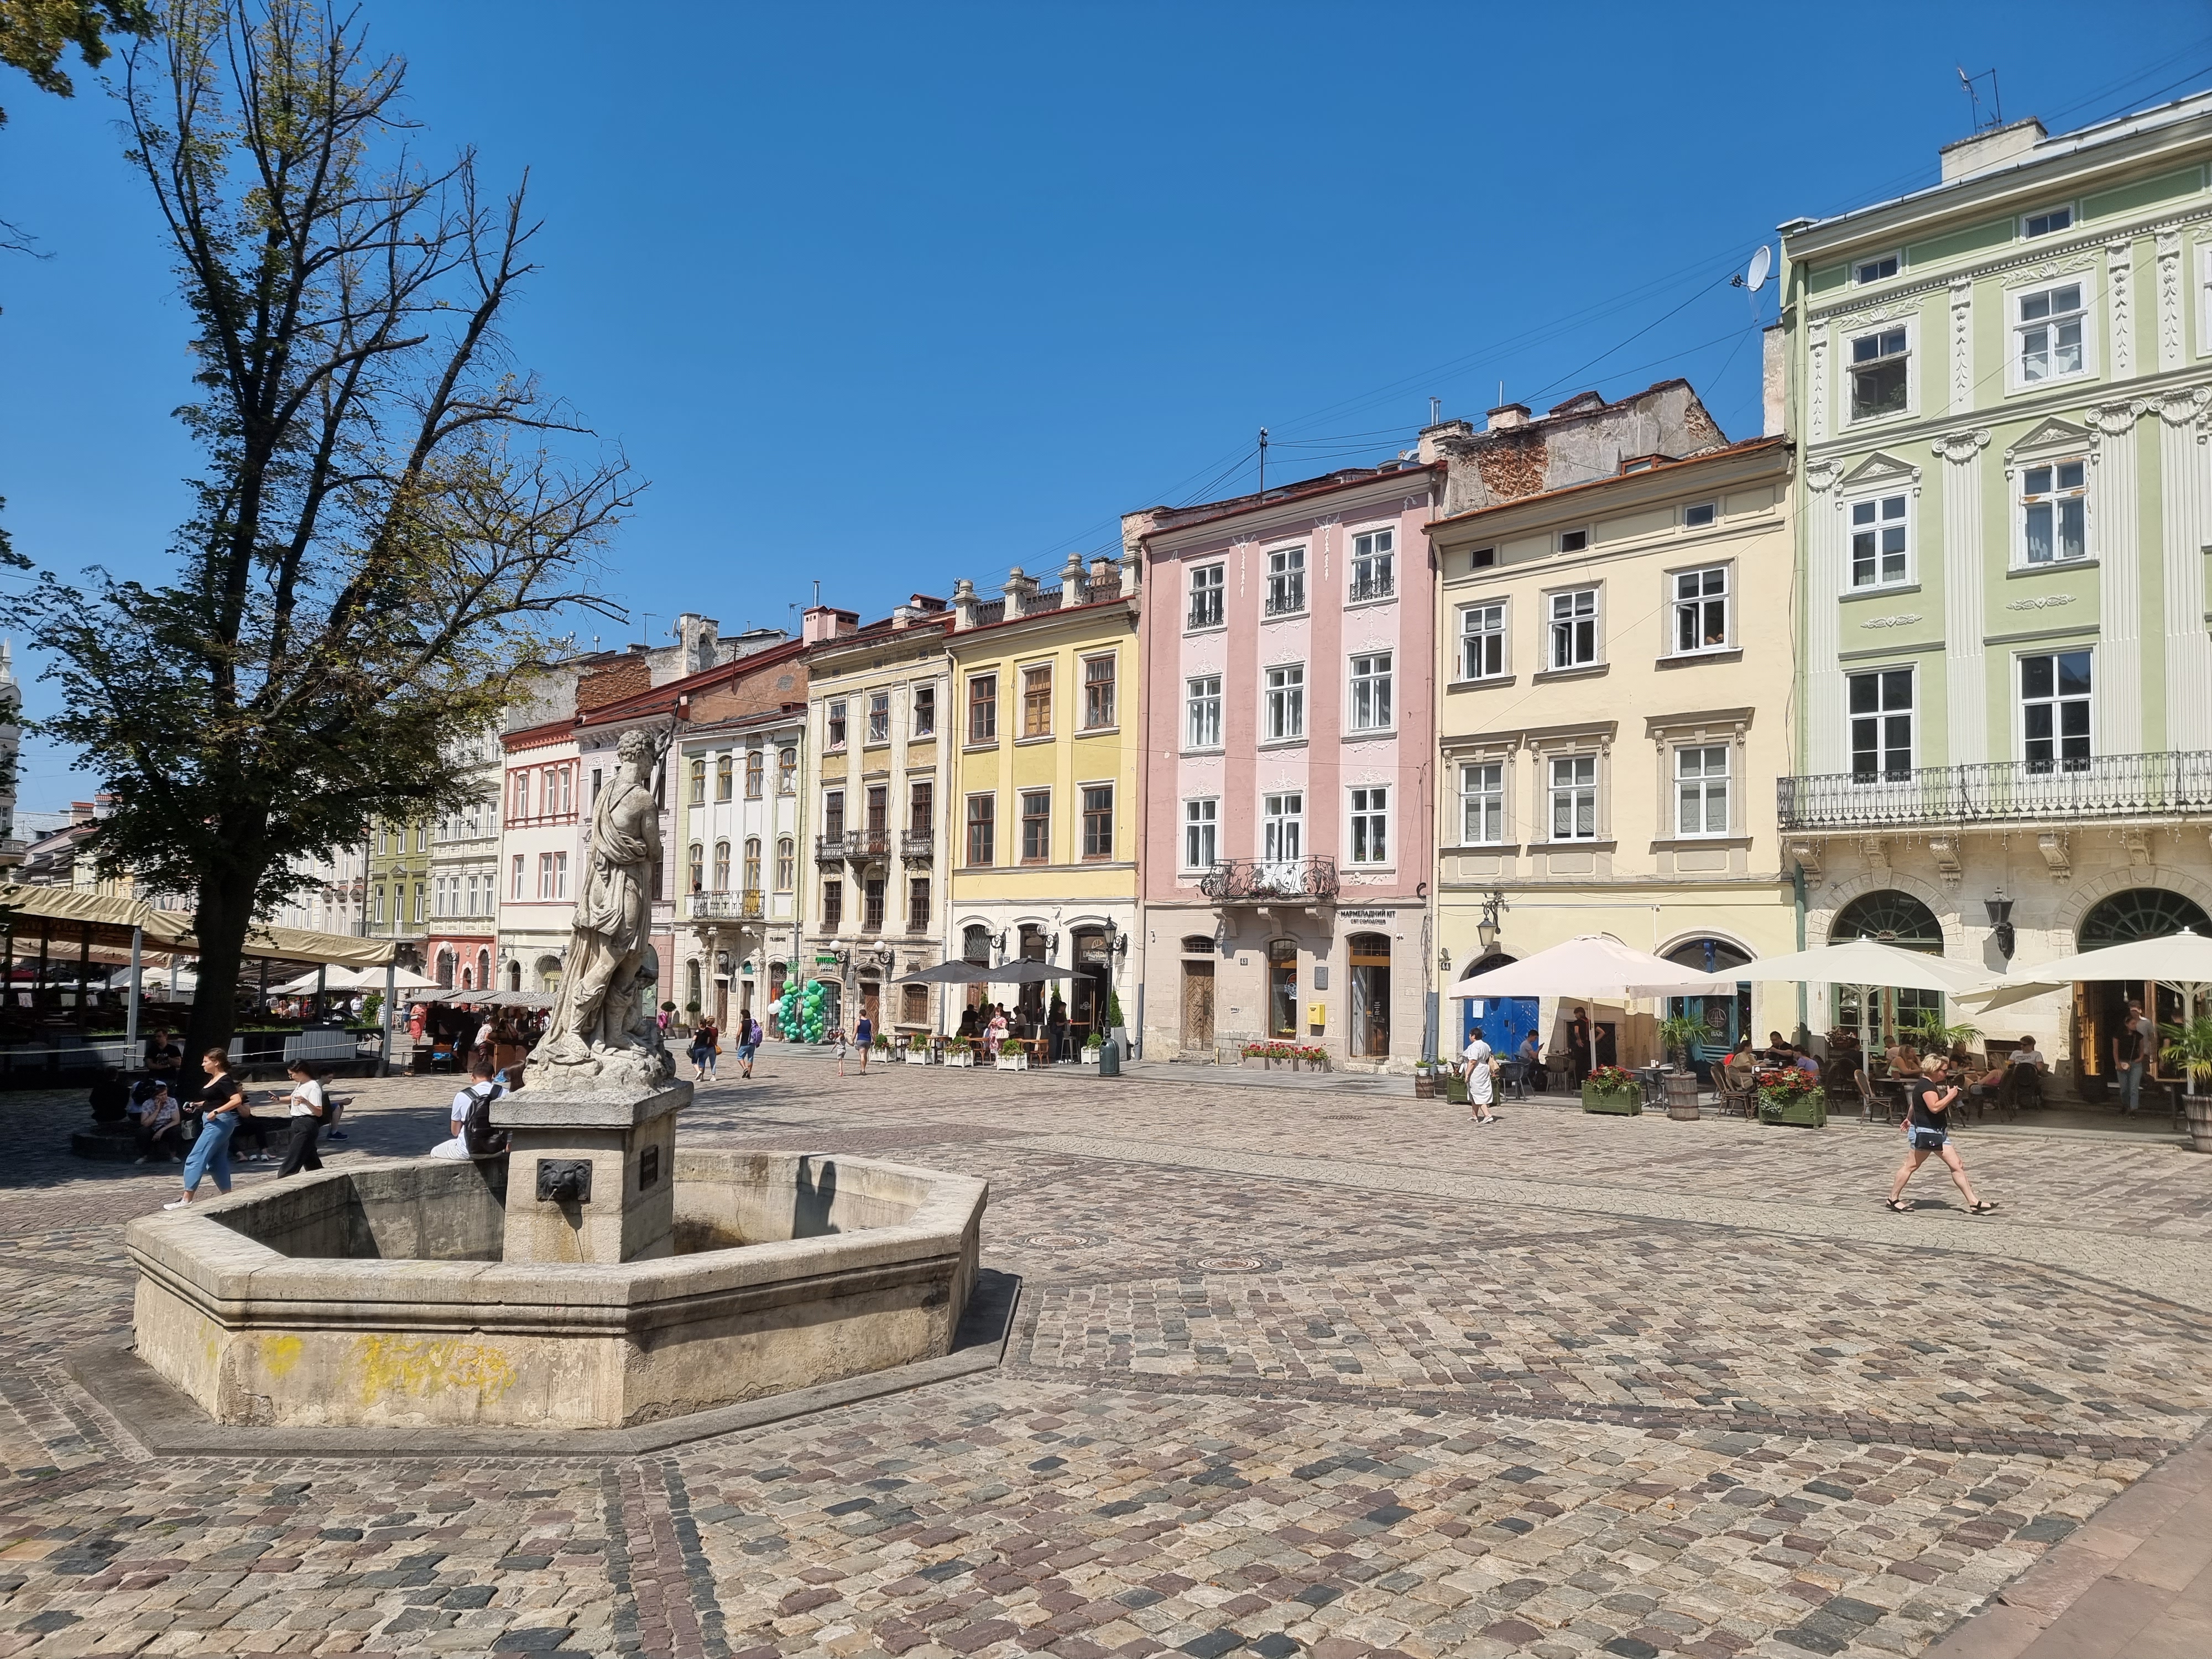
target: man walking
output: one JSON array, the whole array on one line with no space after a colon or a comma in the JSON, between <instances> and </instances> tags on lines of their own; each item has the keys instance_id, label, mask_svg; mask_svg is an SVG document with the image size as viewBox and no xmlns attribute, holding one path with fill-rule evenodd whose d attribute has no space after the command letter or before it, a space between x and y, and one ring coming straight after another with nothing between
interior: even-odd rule
<instances>
[{"instance_id":1,"label":"man walking","mask_svg":"<svg viewBox=\"0 0 2212 1659\"><path fill-rule=\"evenodd\" d=\"M2133 1115L2139 1110L2142 1085L2147 1063L2149 1042L2142 1002L2130 1000L2124 1028L2112 1040L2113 1055L2121 1085L2121 1109L2124 1114Z\"/></svg>"}]
</instances>

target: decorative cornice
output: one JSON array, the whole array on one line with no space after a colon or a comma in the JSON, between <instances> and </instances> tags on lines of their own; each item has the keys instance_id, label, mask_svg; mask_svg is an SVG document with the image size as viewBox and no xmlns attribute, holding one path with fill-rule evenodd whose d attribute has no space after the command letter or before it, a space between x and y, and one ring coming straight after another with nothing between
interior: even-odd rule
<instances>
[{"instance_id":1,"label":"decorative cornice","mask_svg":"<svg viewBox=\"0 0 2212 1659\"><path fill-rule=\"evenodd\" d=\"M1872 617L1860 623L1859 626L1863 629L1880 629L1898 628L1917 623L1923 619L1919 614L1907 612Z\"/></svg>"},{"instance_id":2,"label":"decorative cornice","mask_svg":"<svg viewBox=\"0 0 2212 1659\"><path fill-rule=\"evenodd\" d=\"M2076 596L2061 592L2027 597L2008 602L2005 608L2016 611L2024 611L2041 610L2073 604Z\"/></svg>"},{"instance_id":3,"label":"decorative cornice","mask_svg":"<svg viewBox=\"0 0 2212 1659\"><path fill-rule=\"evenodd\" d=\"M2129 399L2092 408L2088 413L2088 422L2091 431L2090 442L2094 447L2101 437L2118 437L2130 433L2142 415L2149 411L2151 404L2144 399Z\"/></svg>"}]
</instances>

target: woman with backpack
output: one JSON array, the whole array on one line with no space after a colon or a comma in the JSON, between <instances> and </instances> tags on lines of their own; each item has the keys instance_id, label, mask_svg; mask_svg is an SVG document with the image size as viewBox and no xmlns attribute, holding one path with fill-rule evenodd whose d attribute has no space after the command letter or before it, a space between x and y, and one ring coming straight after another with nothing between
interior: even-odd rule
<instances>
[{"instance_id":1,"label":"woman with backpack","mask_svg":"<svg viewBox=\"0 0 2212 1659\"><path fill-rule=\"evenodd\" d=\"M711 1016L703 1016L693 1033L689 1054L695 1066L695 1080L715 1080L715 1060L719 1051L719 1030Z\"/></svg>"},{"instance_id":2,"label":"woman with backpack","mask_svg":"<svg viewBox=\"0 0 2212 1659\"><path fill-rule=\"evenodd\" d=\"M481 1052L471 1060L471 1084L453 1097L449 1120L452 1139L433 1148L430 1156L459 1160L494 1156L507 1150L507 1133L492 1127L490 1105L507 1092L494 1073L489 1053Z\"/></svg>"}]
</instances>

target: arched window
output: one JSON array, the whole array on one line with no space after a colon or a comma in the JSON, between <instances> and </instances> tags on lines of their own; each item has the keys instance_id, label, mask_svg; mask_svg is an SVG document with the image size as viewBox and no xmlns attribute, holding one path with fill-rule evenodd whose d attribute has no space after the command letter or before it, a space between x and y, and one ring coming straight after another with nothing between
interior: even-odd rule
<instances>
[{"instance_id":1,"label":"arched window","mask_svg":"<svg viewBox=\"0 0 2212 1659\"><path fill-rule=\"evenodd\" d=\"M489 988L491 984L491 959L489 949L481 949L477 951L476 978L478 987Z\"/></svg>"},{"instance_id":2,"label":"arched window","mask_svg":"<svg viewBox=\"0 0 2212 1659\"><path fill-rule=\"evenodd\" d=\"M2186 928L2202 934L2212 934L2212 920L2203 908L2182 895L2160 889L2137 888L2114 894L2094 906L2082 921L2077 933L2078 947L2084 951L2144 939L2167 937Z\"/></svg>"},{"instance_id":3,"label":"arched window","mask_svg":"<svg viewBox=\"0 0 2212 1659\"><path fill-rule=\"evenodd\" d=\"M793 889L795 872L794 840L791 837L784 836L778 839L775 890L779 892L790 892Z\"/></svg>"},{"instance_id":4,"label":"arched window","mask_svg":"<svg viewBox=\"0 0 2212 1659\"><path fill-rule=\"evenodd\" d=\"M702 975L701 961L694 957L687 964L686 988L687 1009L696 1010L702 1006Z\"/></svg>"},{"instance_id":5,"label":"arched window","mask_svg":"<svg viewBox=\"0 0 2212 1659\"><path fill-rule=\"evenodd\" d=\"M969 924L964 928L963 937L963 957L969 963L988 964L990 961L991 936L988 929L980 924Z\"/></svg>"},{"instance_id":6,"label":"arched window","mask_svg":"<svg viewBox=\"0 0 2212 1659\"><path fill-rule=\"evenodd\" d=\"M442 950L437 955L436 977L441 988L449 990L454 988L456 960L453 951Z\"/></svg>"},{"instance_id":7,"label":"arched window","mask_svg":"<svg viewBox=\"0 0 2212 1659\"><path fill-rule=\"evenodd\" d=\"M757 799L762 797L765 753L764 750L756 748L747 750L745 771L745 795L748 799Z\"/></svg>"},{"instance_id":8,"label":"arched window","mask_svg":"<svg viewBox=\"0 0 2212 1659\"><path fill-rule=\"evenodd\" d=\"M690 802L695 805L703 804L706 799L706 762L702 759L694 759L690 765Z\"/></svg>"},{"instance_id":9,"label":"arched window","mask_svg":"<svg viewBox=\"0 0 2212 1659\"><path fill-rule=\"evenodd\" d=\"M1186 955L1212 955L1215 948L1215 940L1212 936L1194 934L1183 937L1181 942L1181 951Z\"/></svg>"},{"instance_id":10,"label":"arched window","mask_svg":"<svg viewBox=\"0 0 2212 1659\"><path fill-rule=\"evenodd\" d=\"M703 889L704 851L702 842L690 843L688 859L689 879L689 891L698 892Z\"/></svg>"},{"instance_id":11,"label":"arched window","mask_svg":"<svg viewBox=\"0 0 2212 1659\"><path fill-rule=\"evenodd\" d=\"M716 763L716 799L725 801L732 799L733 783L733 761L731 756L726 754L720 757Z\"/></svg>"},{"instance_id":12,"label":"arched window","mask_svg":"<svg viewBox=\"0 0 2212 1659\"><path fill-rule=\"evenodd\" d=\"M1830 928L1830 943L1843 944L1863 939L1934 955L1944 953L1942 927L1934 913L1911 895L1895 890L1876 890L1851 901L1838 912ZM1907 988L1874 988L1871 1003L1862 1006L1859 988L1838 985L1833 990L1835 1024L1861 1031L1863 1042L1870 1048L1903 1031L1943 1018L1943 1000L1941 993Z\"/></svg>"},{"instance_id":13,"label":"arched window","mask_svg":"<svg viewBox=\"0 0 2212 1659\"><path fill-rule=\"evenodd\" d=\"M715 842L714 860L714 888L716 891L726 891L730 886L730 845L726 840Z\"/></svg>"},{"instance_id":14,"label":"arched window","mask_svg":"<svg viewBox=\"0 0 2212 1659\"><path fill-rule=\"evenodd\" d=\"M749 837L744 844L743 873L743 885L746 891L757 891L760 890L762 875L762 843L758 837Z\"/></svg>"},{"instance_id":15,"label":"arched window","mask_svg":"<svg viewBox=\"0 0 2212 1659\"><path fill-rule=\"evenodd\" d=\"M522 988L522 966L519 961L511 961L507 968L508 989L519 992Z\"/></svg>"}]
</instances>

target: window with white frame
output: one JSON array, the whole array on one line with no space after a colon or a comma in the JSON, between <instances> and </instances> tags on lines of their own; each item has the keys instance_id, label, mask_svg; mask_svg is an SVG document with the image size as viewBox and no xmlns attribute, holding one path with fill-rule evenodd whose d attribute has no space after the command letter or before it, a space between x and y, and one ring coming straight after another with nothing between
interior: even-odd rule
<instances>
[{"instance_id":1,"label":"window with white frame","mask_svg":"<svg viewBox=\"0 0 2212 1659\"><path fill-rule=\"evenodd\" d=\"M1222 682L1220 675L1188 676L1186 684L1186 747L1195 750L1219 748L1222 739Z\"/></svg>"},{"instance_id":2,"label":"window with white frame","mask_svg":"<svg viewBox=\"0 0 2212 1659\"><path fill-rule=\"evenodd\" d=\"M2023 656L2019 659L2024 762L2031 774L2087 771L2092 757L2092 652L2082 649Z\"/></svg>"},{"instance_id":3,"label":"window with white frame","mask_svg":"<svg viewBox=\"0 0 2212 1659\"><path fill-rule=\"evenodd\" d=\"M1395 531L1386 528L1360 533L1352 538L1349 599L1356 601L1389 597L1394 591L1394 563Z\"/></svg>"},{"instance_id":4,"label":"window with white frame","mask_svg":"<svg viewBox=\"0 0 2212 1659\"><path fill-rule=\"evenodd\" d=\"M842 700L829 702L826 707L826 744L832 750L844 749L847 742L847 704Z\"/></svg>"},{"instance_id":5,"label":"window with white frame","mask_svg":"<svg viewBox=\"0 0 2212 1659\"><path fill-rule=\"evenodd\" d=\"M1723 649L1730 644L1729 568L1724 565L1676 573L1673 579L1674 649L1677 655Z\"/></svg>"},{"instance_id":6,"label":"window with white frame","mask_svg":"<svg viewBox=\"0 0 2212 1659\"><path fill-rule=\"evenodd\" d=\"M1850 415L1853 421L1905 412L1908 406L1909 380L1909 330L1897 325L1858 337L1850 342Z\"/></svg>"},{"instance_id":7,"label":"window with white frame","mask_svg":"<svg viewBox=\"0 0 2212 1659\"><path fill-rule=\"evenodd\" d=\"M935 691L934 686L915 687L912 696L912 732L915 738L934 736Z\"/></svg>"},{"instance_id":8,"label":"window with white frame","mask_svg":"<svg viewBox=\"0 0 2212 1659\"><path fill-rule=\"evenodd\" d=\"M1550 594L1548 606L1550 645L1549 666L1555 671L1593 665L1598 662L1598 589L1590 587Z\"/></svg>"},{"instance_id":9,"label":"window with white frame","mask_svg":"<svg viewBox=\"0 0 2212 1659\"><path fill-rule=\"evenodd\" d=\"M2083 558L2087 555L2086 520L2086 468L2083 460L2059 460L2022 469L2021 475L2025 560L2030 565Z\"/></svg>"},{"instance_id":10,"label":"window with white frame","mask_svg":"<svg viewBox=\"0 0 2212 1659\"><path fill-rule=\"evenodd\" d=\"M513 855L511 864L511 887L510 896L517 902L525 898L526 875L526 855L519 853Z\"/></svg>"},{"instance_id":11,"label":"window with white frame","mask_svg":"<svg viewBox=\"0 0 2212 1659\"><path fill-rule=\"evenodd\" d=\"M1909 567L1909 525L1908 496L1899 495L1853 501L1850 506L1850 586L1855 589L1879 587L1905 582Z\"/></svg>"},{"instance_id":12,"label":"window with white frame","mask_svg":"<svg viewBox=\"0 0 2212 1659\"><path fill-rule=\"evenodd\" d=\"M1302 855L1303 828L1303 792L1285 792L1265 794L1262 802L1262 849L1264 860L1272 863L1295 860Z\"/></svg>"},{"instance_id":13,"label":"window with white frame","mask_svg":"<svg viewBox=\"0 0 2212 1659\"><path fill-rule=\"evenodd\" d=\"M2071 228L2075 218L2070 205L2052 208L2023 216L2021 222L2021 234L2024 238L2033 239L2061 233Z\"/></svg>"},{"instance_id":14,"label":"window with white frame","mask_svg":"<svg viewBox=\"0 0 2212 1659\"><path fill-rule=\"evenodd\" d=\"M1850 674L1847 678L1847 703L1852 780L1856 783L1908 780L1914 767L1914 672L1908 666Z\"/></svg>"},{"instance_id":15,"label":"window with white frame","mask_svg":"<svg viewBox=\"0 0 2212 1659\"><path fill-rule=\"evenodd\" d=\"M1586 550L1589 544L1589 532L1584 528L1559 532L1557 544L1558 550L1564 555Z\"/></svg>"},{"instance_id":16,"label":"window with white frame","mask_svg":"<svg viewBox=\"0 0 2212 1659\"><path fill-rule=\"evenodd\" d=\"M1392 724L1392 653L1355 653L1351 659L1349 729L1356 732L1387 730Z\"/></svg>"},{"instance_id":17,"label":"window with white frame","mask_svg":"<svg viewBox=\"0 0 2212 1659\"><path fill-rule=\"evenodd\" d=\"M1506 672L1506 603L1500 601L1466 606L1461 611L1461 678L1475 680L1501 677Z\"/></svg>"},{"instance_id":18,"label":"window with white frame","mask_svg":"<svg viewBox=\"0 0 2212 1659\"><path fill-rule=\"evenodd\" d=\"M1592 754L1552 757L1548 763L1552 841L1559 842L1597 838L1597 757Z\"/></svg>"},{"instance_id":19,"label":"window with white frame","mask_svg":"<svg viewBox=\"0 0 2212 1659\"><path fill-rule=\"evenodd\" d=\"M1265 611L1270 615L1293 613L1305 610L1304 577L1306 549L1300 545L1271 550L1267 556L1267 585Z\"/></svg>"},{"instance_id":20,"label":"window with white frame","mask_svg":"<svg viewBox=\"0 0 2212 1659\"><path fill-rule=\"evenodd\" d=\"M1084 727L1091 730L1112 727L1116 724L1117 705L1116 691L1117 658L1111 654L1084 659L1083 663Z\"/></svg>"},{"instance_id":21,"label":"window with white frame","mask_svg":"<svg viewBox=\"0 0 2212 1659\"><path fill-rule=\"evenodd\" d=\"M1189 574L1189 601L1186 626L1189 629L1215 627L1223 624L1225 565L1218 563L1192 568Z\"/></svg>"},{"instance_id":22,"label":"window with white frame","mask_svg":"<svg viewBox=\"0 0 2212 1659\"><path fill-rule=\"evenodd\" d=\"M1677 747L1674 751L1677 805L1677 835L1682 837L1724 836L1730 831L1729 744L1700 744Z\"/></svg>"},{"instance_id":23,"label":"window with white frame","mask_svg":"<svg viewBox=\"0 0 2212 1659\"><path fill-rule=\"evenodd\" d=\"M1264 674L1263 704L1263 732L1267 740L1291 740L1304 738L1304 683L1303 665L1285 665L1267 668Z\"/></svg>"},{"instance_id":24,"label":"window with white frame","mask_svg":"<svg viewBox=\"0 0 2212 1659\"><path fill-rule=\"evenodd\" d=\"M1853 280L1856 284L1863 285L1896 276L1899 268L1899 256L1893 252L1855 262L1853 268Z\"/></svg>"},{"instance_id":25,"label":"window with white frame","mask_svg":"<svg viewBox=\"0 0 2212 1659\"><path fill-rule=\"evenodd\" d=\"M1211 868L1218 860L1218 800L1206 798L1185 800L1183 855L1183 868L1194 870Z\"/></svg>"},{"instance_id":26,"label":"window with white frame","mask_svg":"<svg viewBox=\"0 0 2212 1659\"><path fill-rule=\"evenodd\" d=\"M1388 864L1389 853L1389 789L1387 786L1353 787L1350 790L1349 863L1362 865Z\"/></svg>"},{"instance_id":27,"label":"window with white frame","mask_svg":"<svg viewBox=\"0 0 2212 1659\"><path fill-rule=\"evenodd\" d=\"M2085 369L2083 285L2078 280L2016 295L2015 359L2018 383L2029 385L2079 375Z\"/></svg>"},{"instance_id":28,"label":"window with white frame","mask_svg":"<svg viewBox=\"0 0 2212 1659\"><path fill-rule=\"evenodd\" d=\"M1717 502L1705 502L1686 506L1683 510L1682 522L1685 528L1694 529L1711 527L1717 522Z\"/></svg>"},{"instance_id":29,"label":"window with white frame","mask_svg":"<svg viewBox=\"0 0 2212 1659\"><path fill-rule=\"evenodd\" d=\"M870 694L867 710L866 742L872 744L885 744L890 740L890 694L887 691Z\"/></svg>"},{"instance_id":30,"label":"window with white frame","mask_svg":"<svg viewBox=\"0 0 2212 1659\"><path fill-rule=\"evenodd\" d=\"M1504 842L1505 765L1502 761L1462 763L1459 771L1462 817L1461 842L1462 845L1494 845Z\"/></svg>"}]
</instances>

